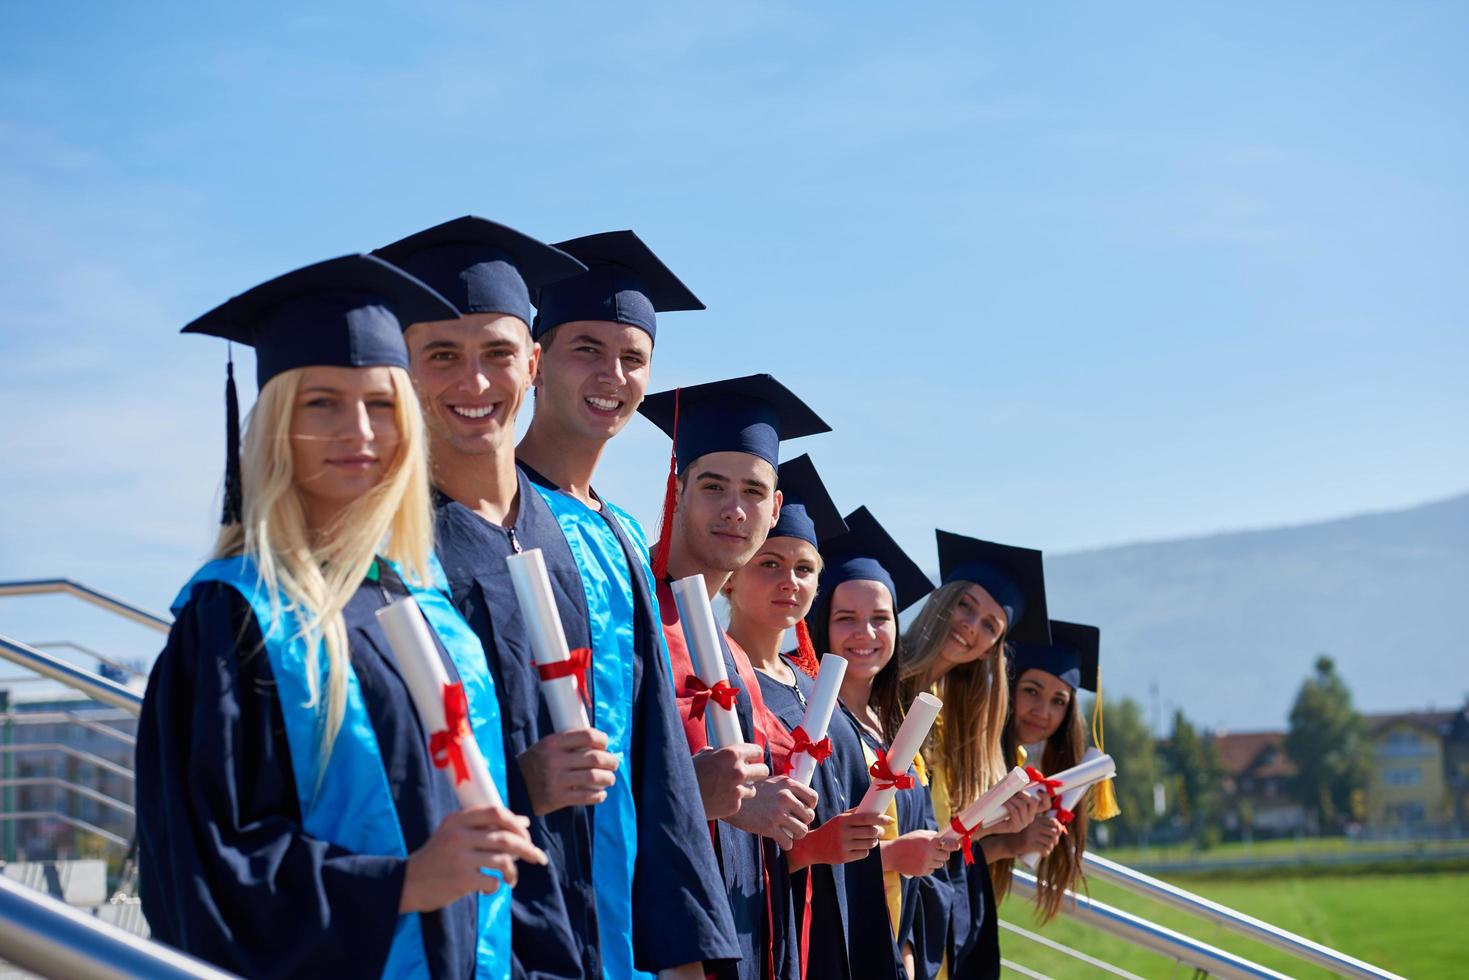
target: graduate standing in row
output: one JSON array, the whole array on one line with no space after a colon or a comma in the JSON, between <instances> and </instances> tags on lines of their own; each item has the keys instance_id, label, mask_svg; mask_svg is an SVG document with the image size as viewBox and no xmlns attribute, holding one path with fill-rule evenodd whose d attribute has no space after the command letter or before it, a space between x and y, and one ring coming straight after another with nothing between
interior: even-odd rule
<instances>
[{"instance_id":1,"label":"graduate standing in row","mask_svg":"<svg viewBox=\"0 0 1469 980\"><path fill-rule=\"evenodd\" d=\"M1079 764L1086 750L1087 737L1078 700L1081 690L1098 693L1100 632L1095 626L1050 620L1051 644L1014 643L1009 721L1002 744L1004 755L1051 775ZM1039 854L1035 903L1043 922L1057 915L1067 891L1081 880L1090 810L1095 808L1101 820L1116 814L1108 786L1092 788L1073 810L1041 815L1024 832L985 844L996 900L1002 903L1009 889L1013 859L1026 854ZM1094 709L1093 737L1099 739L1099 717Z\"/></svg>"},{"instance_id":2,"label":"graduate standing in row","mask_svg":"<svg viewBox=\"0 0 1469 980\"><path fill-rule=\"evenodd\" d=\"M682 736L644 532L635 518L600 495L592 485L603 451L639 409L649 385L659 312L703 309L703 304L632 231L615 231L562 242L558 246L586 263L588 272L542 289L533 334L543 352L535 383L534 417L517 451L519 465L555 515L579 568L590 618L591 662L603 687L623 691L620 703L609 696L598 704L598 713L622 719L612 746L624 763L621 788L598 812L614 806L636 818L636 835L627 835L616 821L597 822L597 848L624 856L621 866L597 865L598 894L634 891L623 915L603 918L603 934L631 944L628 970L694 961L713 971L739 955L733 925L719 882L717 865L702 815L686 804L699 790ZM746 784L743 772L725 772L725 792L738 795ZM607 976L628 976L609 963Z\"/></svg>"},{"instance_id":3,"label":"graduate standing in row","mask_svg":"<svg viewBox=\"0 0 1469 980\"><path fill-rule=\"evenodd\" d=\"M743 651L755 669L764 701L780 724L767 732L776 773L787 772L803 750L818 760L811 787L819 793L812 828L786 855L791 874L804 980L898 977L896 948L887 929L874 928L871 909L849 909L846 875L864 873L880 883L881 865L875 846L892 819L886 814L857 814L851 810L866 790L869 780L861 743L852 727L835 718L824 738L810 745L811 734L800 729L813 693L818 665L805 621L816 595L822 560L818 543L844 534L847 528L807 455L781 463L777 476L782 497L779 519L754 557L732 575L722 591L730 605L730 647ZM797 648L791 655L781 654L782 637L792 628L798 636Z\"/></svg>"},{"instance_id":4,"label":"graduate standing in row","mask_svg":"<svg viewBox=\"0 0 1469 980\"><path fill-rule=\"evenodd\" d=\"M830 430L828 426L784 386L768 375L756 375L650 395L640 410L673 439L673 454L655 570L660 575L659 598L669 655L689 747L698 765L719 763L716 753L709 753L703 706L710 696L711 679L697 677L668 582L701 574L711 601L731 573L745 565L761 547L779 515L781 498L776 485L780 441ZM737 976L750 979L799 976L799 958L787 869L780 855L804 835L814 815L815 792L783 775L758 780L751 795L729 811L727 801L703 792L706 814L712 819L722 876L742 949ZM747 743L746 765L769 765L766 747L771 727L779 724L765 706L753 668L743 654L734 653L722 631L720 637L729 685L737 692L734 707Z\"/></svg>"},{"instance_id":5,"label":"graduate standing in row","mask_svg":"<svg viewBox=\"0 0 1469 980\"><path fill-rule=\"evenodd\" d=\"M927 773L920 758L903 768L885 756L907 710L898 695L903 656L898 634L898 614L932 590L932 582L863 506L845 517L848 533L824 543L820 596L810 615L812 640L817 649L844 657L849 665L841 686L839 722L847 723L860 740L872 780L897 785L897 794L887 810L892 820L879 847L881 877L848 876L849 904L863 927L891 937L902 966L900 976L931 977L931 961L940 960L947 924L947 902L941 892L922 900L923 888L937 888L928 878L946 862L951 850L941 840L934 817Z\"/></svg>"},{"instance_id":6,"label":"graduate standing in row","mask_svg":"<svg viewBox=\"0 0 1469 980\"><path fill-rule=\"evenodd\" d=\"M524 880L514 895L516 973L529 977L633 976L634 859L640 829L630 769L636 667L630 652L594 645L592 623L606 612L590 614L580 566L552 508L515 464L515 419L536 375L540 352L531 335L530 289L585 273L587 267L567 253L485 219L466 217L421 232L381 249L379 253L443 290L460 315L408 327L415 383L427 408L438 508L438 542L456 602L485 644L505 702L505 736L512 758L510 803L535 815L534 833L552 855L552 867ZM587 694L591 728L555 733L505 559L530 547L542 550L568 643L592 651L579 679ZM730 925L701 901L700 885L713 870L712 854L695 822L681 838L669 842L680 859L661 864L640 894L650 903L660 894L676 894L683 902L647 907L678 923L681 945L646 946L641 957L648 972L685 967L728 954ZM671 787L692 776L680 753L659 753L657 737L637 742L656 754L646 762L656 771L673 761L664 781ZM678 831L653 815L657 831Z\"/></svg>"},{"instance_id":7,"label":"graduate standing in row","mask_svg":"<svg viewBox=\"0 0 1469 980\"><path fill-rule=\"evenodd\" d=\"M911 657L903 672L903 695L905 702L921 691L933 691L946 705L924 752L933 775L934 804L939 826L948 826L959 812L1010 770L1000 745L1008 712L1007 641L1050 643L1040 552L937 531L941 586L929 599L903 638ZM1024 793L1008 803L1006 820L990 828L964 828L975 842L973 865L952 857L944 873L951 885L951 911L946 963L948 978L990 978L999 976L998 918L982 838L1020 832L1034 821L1046 804Z\"/></svg>"},{"instance_id":8,"label":"graduate standing in row","mask_svg":"<svg viewBox=\"0 0 1469 980\"><path fill-rule=\"evenodd\" d=\"M497 692L478 640L438 591L441 581L431 550L432 522L421 418L408 376L402 324L455 316L454 308L422 283L371 256L350 256L298 270L243 293L185 328L255 347L260 390L242 446L238 448L232 375L224 523L211 560L178 595L168 643L154 666L140 717L136 752L140 878L143 907L155 938L246 976L510 977L509 889L520 861L543 866L547 857L529 842L525 821L499 806L460 811L448 777L431 757L426 732L374 613L404 594L416 597L435 635L447 674L463 687L468 723L503 795L504 761Z\"/></svg>"}]
</instances>

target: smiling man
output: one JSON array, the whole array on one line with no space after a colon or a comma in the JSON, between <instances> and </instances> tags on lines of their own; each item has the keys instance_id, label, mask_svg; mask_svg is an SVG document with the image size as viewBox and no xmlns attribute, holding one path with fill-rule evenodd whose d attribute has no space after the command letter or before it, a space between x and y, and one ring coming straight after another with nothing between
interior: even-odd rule
<instances>
[{"instance_id":1,"label":"smiling man","mask_svg":"<svg viewBox=\"0 0 1469 980\"><path fill-rule=\"evenodd\" d=\"M712 600L731 574L758 553L779 516L781 495L776 485L780 441L830 431L830 427L770 375L755 375L649 395L639 410L672 438L674 459L655 559L663 626L688 743L698 766L709 764L706 713L695 708L695 698L711 681L696 676L671 594L670 581L700 574ZM816 793L783 775L756 782L752 796L714 825L723 876L741 945L740 980L798 977L800 968L788 867L779 853L804 835L815 814ZM737 694L734 707L746 739L764 751L771 720L749 659L721 633L726 673ZM714 815L717 806L700 771L706 809Z\"/></svg>"},{"instance_id":2,"label":"smiling man","mask_svg":"<svg viewBox=\"0 0 1469 980\"><path fill-rule=\"evenodd\" d=\"M462 315L455 319L411 324L404 335L429 434L437 499L437 546L455 601L483 641L500 690L509 765L510 806L532 817L532 836L551 856L551 866L521 880L513 892L515 974L533 977L628 977L640 971L700 973L699 961L733 957L732 925L721 907L712 847L699 822L653 813L659 834L644 833L635 788L641 773L653 774L665 802L694 793L694 773L677 739L676 723L639 727L637 669L625 659L607 656L592 643L594 627L631 631L631 623L592 612L579 567L556 516L514 462L515 419L536 374L541 350L531 336L530 290L585 271L585 265L565 252L485 219L465 216L381 248L377 254L438 284ZM569 645L594 649L584 678L593 728L555 733L504 558L531 547L542 550ZM662 925L665 941L636 944L632 924L638 920ZM639 846L647 846L658 859L640 879ZM672 697L664 680L665 715L673 717Z\"/></svg>"}]
</instances>

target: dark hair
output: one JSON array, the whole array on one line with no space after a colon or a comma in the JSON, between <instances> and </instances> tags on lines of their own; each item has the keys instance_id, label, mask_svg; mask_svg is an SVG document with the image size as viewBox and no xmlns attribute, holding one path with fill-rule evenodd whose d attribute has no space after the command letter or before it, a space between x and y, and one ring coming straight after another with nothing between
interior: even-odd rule
<instances>
[{"instance_id":1,"label":"dark hair","mask_svg":"<svg viewBox=\"0 0 1469 980\"><path fill-rule=\"evenodd\" d=\"M872 685L869 702L878 716L884 741L891 742L902 722L905 712L899 697L899 675L904 654L901 635L898 630L897 613L894 602L893 616L894 640L893 655L875 677ZM831 651L829 623L832 597L839 585L829 591L819 592L806 619L814 650L818 657Z\"/></svg>"}]
</instances>

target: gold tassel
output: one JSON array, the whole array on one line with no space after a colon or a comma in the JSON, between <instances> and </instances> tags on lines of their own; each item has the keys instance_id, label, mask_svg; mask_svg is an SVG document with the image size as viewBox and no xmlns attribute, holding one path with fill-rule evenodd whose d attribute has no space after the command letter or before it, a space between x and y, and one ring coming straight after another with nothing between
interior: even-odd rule
<instances>
[{"instance_id":1,"label":"gold tassel","mask_svg":"<svg viewBox=\"0 0 1469 980\"><path fill-rule=\"evenodd\" d=\"M1117 817L1120 813L1112 778L1098 782L1094 792L1090 794L1089 811L1092 819L1102 821ZM1105 752L1103 732L1103 707L1102 686L1098 670L1096 695L1092 719L1092 739L1099 751Z\"/></svg>"}]
</instances>

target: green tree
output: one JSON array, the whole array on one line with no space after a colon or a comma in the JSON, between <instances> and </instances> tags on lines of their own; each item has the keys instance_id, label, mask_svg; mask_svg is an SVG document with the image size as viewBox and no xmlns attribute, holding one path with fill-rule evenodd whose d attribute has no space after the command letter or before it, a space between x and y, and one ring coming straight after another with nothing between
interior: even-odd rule
<instances>
[{"instance_id":1,"label":"green tree","mask_svg":"<svg viewBox=\"0 0 1469 980\"><path fill-rule=\"evenodd\" d=\"M1347 820L1360 819L1362 793L1367 781L1370 758L1364 722L1353 705L1349 688L1336 672L1333 660L1324 654L1315 659L1314 674L1303 682L1291 710L1285 748L1299 771L1295 782L1298 797L1320 832L1338 831Z\"/></svg>"},{"instance_id":2,"label":"green tree","mask_svg":"<svg viewBox=\"0 0 1469 980\"><path fill-rule=\"evenodd\" d=\"M1117 764L1117 777L1114 782L1120 814L1105 824L1122 842L1145 843L1156 821L1153 803L1153 790L1159 776L1155 741L1145 719L1142 707L1129 697L1105 706L1105 748Z\"/></svg>"},{"instance_id":3,"label":"green tree","mask_svg":"<svg viewBox=\"0 0 1469 980\"><path fill-rule=\"evenodd\" d=\"M1200 846L1207 847L1217 842L1220 833L1222 769L1212 739L1202 734L1179 709L1174 715L1172 732L1162 753L1173 791L1172 812L1183 819L1193 840Z\"/></svg>"}]
</instances>

